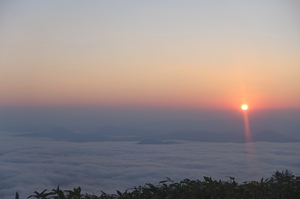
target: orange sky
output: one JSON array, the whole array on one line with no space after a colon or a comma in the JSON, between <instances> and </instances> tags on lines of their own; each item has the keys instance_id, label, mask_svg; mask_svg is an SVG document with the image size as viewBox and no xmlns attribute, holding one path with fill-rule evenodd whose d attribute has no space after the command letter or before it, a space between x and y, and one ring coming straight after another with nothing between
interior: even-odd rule
<instances>
[{"instance_id":1,"label":"orange sky","mask_svg":"<svg viewBox=\"0 0 300 199\"><path fill-rule=\"evenodd\" d=\"M0 43L2 47L0 51L0 106L126 106L149 107L182 108L238 109L242 103L248 103L250 108L256 109L291 108L300 108L300 42L298 17L291 4L282 2L263 5L256 3L208 3L182 6L178 1L171 6L159 5L154 2L149 5L139 4L139 11L128 5L119 6L105 2L82 5L78 2L68 8L55 9L61 3L57 2L37 2L33 5L20 2L15 4L5 3L2 9ZM96 8L102 9L105 6L108 10L101 12ZM56 10L56 16L51 15Z\"/></svg>"}]
</instances>

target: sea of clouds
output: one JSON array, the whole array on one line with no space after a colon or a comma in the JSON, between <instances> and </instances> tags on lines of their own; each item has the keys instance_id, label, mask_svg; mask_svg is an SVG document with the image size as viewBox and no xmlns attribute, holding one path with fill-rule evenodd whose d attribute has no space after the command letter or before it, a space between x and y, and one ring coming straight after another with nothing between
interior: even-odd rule
<instances>
[{"instance_id":1,"label":"sea of clouds","mask_svg":"<svg viewBox=\"0 0 300 199\"><path fill-rule=\"evenodd\" d=\"M262 177L266 178L271 176L276 170L290 170L296 175L300 175L300 143L275 143L259 142L248 145L244 143L219 143L197 142L181 142L177 144L155 145L141 145L134 142L97 142L77 143L58 141L42 138L14 137L12 133L6 132L1 132L0 149L0 199L12 199L17 191L22 198L26 198L35 191L51 190L59 185L61 189L72 189L80 185L84 193L100 195L100 190L109 193L116 193L117 189L121 191L135 186L144 185L149 182L155 184L168 177L177 182L186 178L203 180L203 176L210 176L214 179L229 180L228 176L233 176L240 183L251 180L258 180Z\"/></svg>"}]
</instances>

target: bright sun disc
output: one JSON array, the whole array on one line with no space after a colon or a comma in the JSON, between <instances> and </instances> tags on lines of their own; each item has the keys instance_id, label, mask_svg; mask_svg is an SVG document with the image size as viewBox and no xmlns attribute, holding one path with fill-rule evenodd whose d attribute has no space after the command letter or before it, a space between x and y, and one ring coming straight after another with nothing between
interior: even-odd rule
<instances>
[{"instance_id":1,"label":"bright sun disc","mask_svg":"<svg viewBox=\"0 0 300 199\"><path fill-rule=\"evenodd\" d=\"M247 110L248 109L248 105L247 104L243 104L241 107L242 110Z\"/></svg>"}]
</instances>

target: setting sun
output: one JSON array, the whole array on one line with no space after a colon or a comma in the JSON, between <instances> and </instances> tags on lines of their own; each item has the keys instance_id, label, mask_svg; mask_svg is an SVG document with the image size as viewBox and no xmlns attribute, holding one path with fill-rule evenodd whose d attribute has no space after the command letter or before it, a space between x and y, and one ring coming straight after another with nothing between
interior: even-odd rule
<instances>
[{"instance_id":1,"label":"setting sun","mask_svg":"<svg viewBox=\"0 0 300 199\"><path fill-rule=\"evenodd\" d=\"M248 109L248 105L247 104L243 104L241 107L242 110L247 110Z\"/></svg>"}]
</instances>

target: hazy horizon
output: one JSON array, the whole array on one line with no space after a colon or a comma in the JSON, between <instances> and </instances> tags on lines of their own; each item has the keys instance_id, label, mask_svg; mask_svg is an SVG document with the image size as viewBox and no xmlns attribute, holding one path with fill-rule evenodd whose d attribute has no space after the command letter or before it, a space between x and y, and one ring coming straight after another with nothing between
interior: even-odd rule
<instances>
[{"instance_id":1,"label":"hazy horizon","mask_svg":"<svg viewBox=\"0 0 300 199\"><path fill-rule=\"evenodd\" d=\"M76 132L92 132L104 126L127 127L131 127L160 132L166 131L167 132L183 130L191 130L233 133L244 134L244 124L242 111L216 110L180 110L168 109L170 110L128 108L124 109L100 108L0 108L0 116L3 120L0 120L0 130L5 131L48 131L56 127L63 127ZM300 110L296 109L292 110L267 110L249 111L248 114L250 127L254 134L261 131L272 130L287 136L299 138L300 126L299 122L300 118Z\"/></svg>"}]
</instances>

